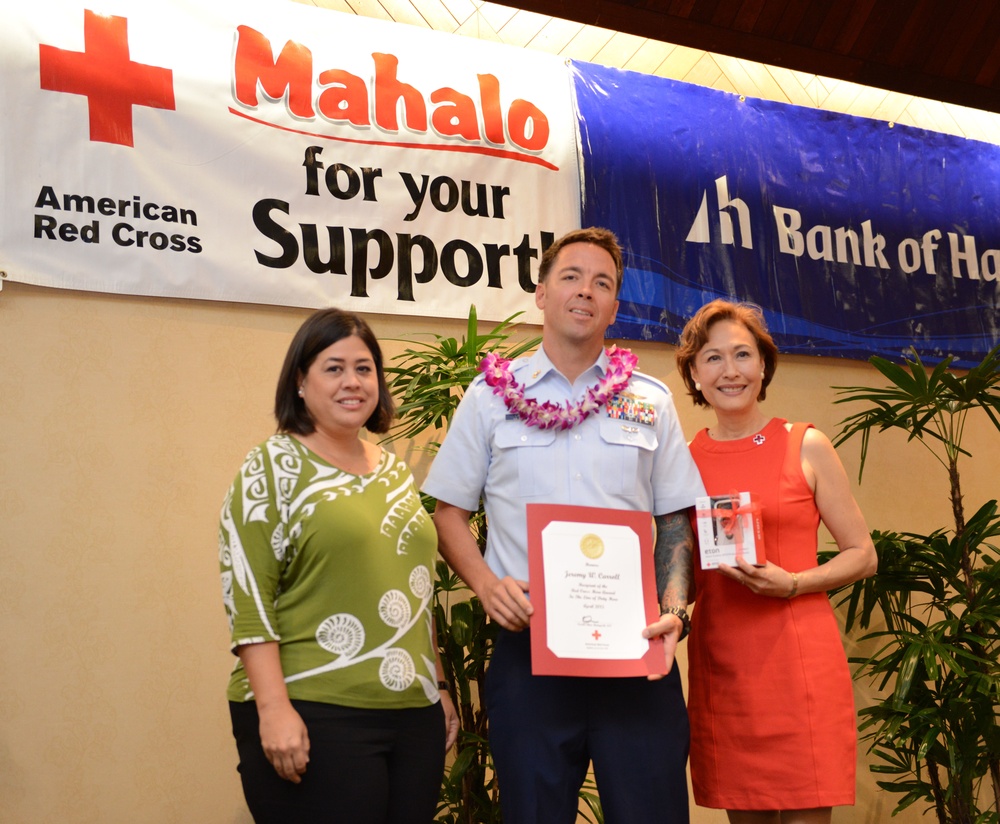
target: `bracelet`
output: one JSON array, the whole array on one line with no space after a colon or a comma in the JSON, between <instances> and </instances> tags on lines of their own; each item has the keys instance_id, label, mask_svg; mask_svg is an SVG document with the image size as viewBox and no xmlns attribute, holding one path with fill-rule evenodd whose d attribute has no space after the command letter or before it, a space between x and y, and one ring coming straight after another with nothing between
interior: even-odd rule
<instances>
[{"instance_id":1,"label":"bracelet","mask_svg":"<svg viewBox=\"0 0 1000 824\"><path fill-rule=\"evenodd\" d=\"M792 586L790 591L786 598L789 599L793 598L797 594L798 586L798 574L794 572L791 573L792 582Z\"/></svg>"},{"instance_id":2,"label":"bracelet","mask_svg":"<svg viewBox=\"0 0 1000 824\"><path fill-rule=\"evenodd\" d=\"M690 619L685 608L681 607L673 606L661 610L661 617L667 614L671 614L677 617L682 622L682 629L678 641L682 640L689 634L690 628Z\"/></svg>"},{"instance_id":3,"label":"bracelet","mask_svg":"<svg viewBox=\"0 0 1000 824\"><path fill-rule=\"evenodd\" d=\"M439 690L445 690L445 691L449 689L448 684L445 680L437 680L437 686Z\"/></svg>"}]
</instances>

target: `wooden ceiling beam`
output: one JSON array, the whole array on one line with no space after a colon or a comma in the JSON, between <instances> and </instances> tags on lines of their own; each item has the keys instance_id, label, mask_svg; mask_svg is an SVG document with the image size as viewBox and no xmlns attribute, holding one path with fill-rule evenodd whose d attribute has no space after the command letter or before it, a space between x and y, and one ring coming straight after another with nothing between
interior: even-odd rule
<instances>
[{"instance_id":1,"label":"wooden ceiling beam","mask_svg":"<svg viewBox=\"0 0 1000 824\"><path fill-rule=\"evenodd\" d=\"M1000 113L1000 19L993 12L998 6L995 0L975 0L992 13L973 16L985 29L946 41L941 35L955 19L955 0L920 0L920 16L928 18L913 31L907 11L914 12L913 0L840 0L817 28L816 18L802 6L816 0L755 0L744 4L745 14L737 15L730 27L692 19L695 14L712 16L717 10L721 19L731 18L732 6L719 0L673 0L666 2L615 0L497 0L500 4L674 44L916 96ZM948 56L934 55L937 73L925 69L926 47L920 65L912 65L921 55L899 39L915 38L923 45L930 36L933 50L948 52ZM812 30L813 43L791 42ZM961 59L950 52L956 40L962 47ZM784 33L786 37L762 36L762 30ZM738 30L736 20L742 29L751 20L752 32ZM978 66L970 64L974 52L982 62Z\"/></svg>"}]
</instances>

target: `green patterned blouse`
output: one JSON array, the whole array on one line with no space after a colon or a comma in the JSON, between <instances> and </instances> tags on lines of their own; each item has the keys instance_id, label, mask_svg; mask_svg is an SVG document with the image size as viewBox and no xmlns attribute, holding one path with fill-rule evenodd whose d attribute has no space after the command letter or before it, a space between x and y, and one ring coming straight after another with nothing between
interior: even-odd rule
<instances>
[{"instance_id":1,"label":"green patterned blouse","mask_svg":"<svg viewBox=\"0 0 1000 824\"><path fill-rule=\"evenodd\" d=\"M408 466L384 449L376 469L366 476L352 475L330 465L291 435L275 435L249 453L225 499L220 516L219 545L223 596L230 624L233 649L243 644L278 641L282 667L290 698L365 708L399 708L424 706L439 701L431 629L432 574L436 553L436 531L422 504ZM243 665L237 662L228 687L228 699L237 703L254 699Z\"/></svg>"}]
</instances>

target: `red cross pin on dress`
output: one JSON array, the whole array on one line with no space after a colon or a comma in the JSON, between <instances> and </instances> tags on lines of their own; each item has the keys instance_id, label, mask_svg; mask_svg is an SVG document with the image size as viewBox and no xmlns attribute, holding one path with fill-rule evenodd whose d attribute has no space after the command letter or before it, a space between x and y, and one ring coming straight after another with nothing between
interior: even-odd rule
<instances>
[{"instance_id":1,"label":"red cross pin on dress","mask_svg":"<svg viewBox=\"0 0 1000 824\"><path fill-rule=\"evenodd\" d=\"M84 26L84 52L76 52L43 44L39 45L40 87L46 90L87 96L88 102L91 141L133 146L132 106L142 106L171 110L175 110L172 70L131 61L129 52L126 18L102 15L85 9Z\"/></svg>"}]
</instances>

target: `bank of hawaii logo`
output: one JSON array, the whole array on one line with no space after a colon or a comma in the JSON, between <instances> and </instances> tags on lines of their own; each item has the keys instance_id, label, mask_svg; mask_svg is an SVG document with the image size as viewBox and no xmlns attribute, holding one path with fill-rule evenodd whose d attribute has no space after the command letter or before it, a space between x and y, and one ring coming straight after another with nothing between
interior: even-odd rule
<instances>
[{"instance_id":1,"label":"bank of hawaii logo","mask_svg":"<svg viewBox=\"0 0 1000 824\"><path fill-rule=\"evenodd\" d=\"M43 90L86 96L88 100L90 141L134 146L132 111L134 105L170 110L175 110L172 70L136 62L130 59L126 18L101 15L85 9L84 22L84 52L78 52L44 44L39 45L40 85Z\"/></svg>"}]
</instances>

